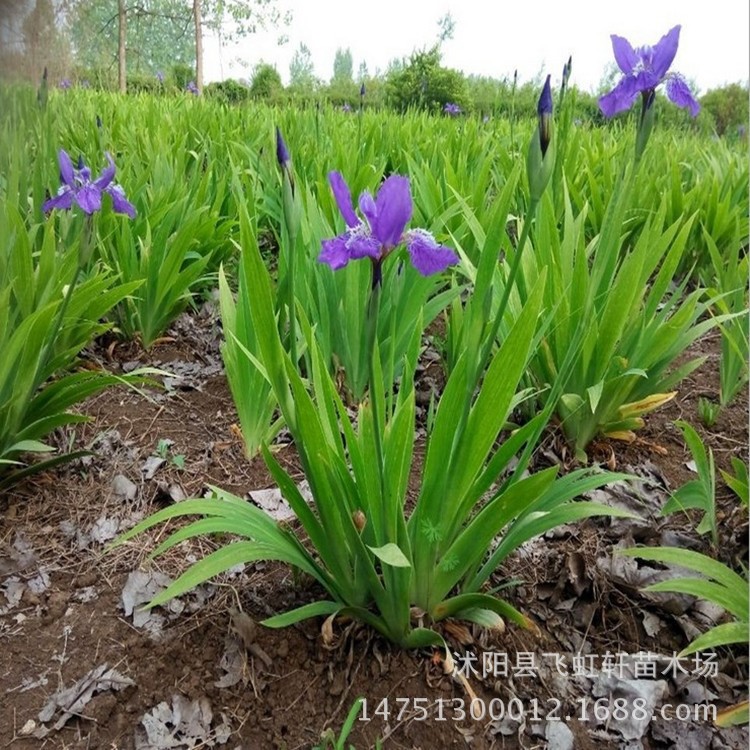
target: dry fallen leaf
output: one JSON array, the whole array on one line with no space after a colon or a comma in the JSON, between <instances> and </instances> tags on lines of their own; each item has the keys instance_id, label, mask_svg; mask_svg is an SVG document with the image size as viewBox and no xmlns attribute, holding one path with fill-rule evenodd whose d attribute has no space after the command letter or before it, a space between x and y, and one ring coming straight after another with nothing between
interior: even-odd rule
<instances>
[{"instance_id":1,"label":"dry fallen leaf","mask_svg":"<svg viewBox=\"0 0 750 750\"><path fill-rule=\"evenodd\" d=\"M74 716L82 714L85 706L96 693L111 690L119 691L124 688L135 684L133 680L112 669L111 670L106 663L92 670L70 688L60 690L53 694L38 715L39 721L43 723L49 722L60 708L61 716L52 728L57 731L61 730L68 720ZM44 738L50 731L49 727L42 726L33 733L36 738Z\"/></svg>"}]
</instances>

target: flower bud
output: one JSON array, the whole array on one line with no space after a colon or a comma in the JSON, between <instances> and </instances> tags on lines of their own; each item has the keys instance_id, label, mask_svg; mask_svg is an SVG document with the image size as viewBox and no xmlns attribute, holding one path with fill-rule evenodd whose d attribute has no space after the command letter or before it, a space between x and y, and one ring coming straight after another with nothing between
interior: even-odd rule
<instances>
[{"instance_id":1,"label":"flower bud","mask_svg":"<svg viewBox=\"0 0 750 750\"><path fill-rule=\"evenodd\" d=\"M539 132L539 138L542 155L545 155L551 139L551 131L553 106L550 82L551 76L548 75L538 102L537 110L538 114Z\"/></svg>"},{"instance_id":2,"label":"flower bud","mask_svg":"<svg viewBox=\"0 0 750 750\"><path fill-rule=\"evenodd\" d=\"M361 533L365 527L367 522L367 519L364 513L360 508L352 514L352 520L358 532Z\"/></svg>"},{"instance_id":3,"label":"flower bud","mask_svg":"<svg viewBox=\"0 0 750 750\"><path fill-rule=\"evenodd\" d=\"M289 152L282 135L279 127L277 125L276 130L276 150L278 162L281 168L285 170L289 169L291 160Z\"/></svg>"},{"instance_id":4,"label":"flower bud","mask_svg":"<svg viewBox=\"0 0 750 750\"><path fill-rule=\"evenodd\" d=\"M538 102L538 126L532 137L527 156L527 169L531 199L535 201L540 199L550 179L554 169L556 151L552 118L553 105L550 84L550 77L548 75Z\"/></svg>"}]
</instances>

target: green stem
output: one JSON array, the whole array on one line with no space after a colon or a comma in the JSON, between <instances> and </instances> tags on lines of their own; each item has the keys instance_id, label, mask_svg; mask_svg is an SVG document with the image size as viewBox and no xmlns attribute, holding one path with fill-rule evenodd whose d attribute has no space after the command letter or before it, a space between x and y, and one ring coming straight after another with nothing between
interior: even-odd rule
<instances>
[{"instance_id":1,"label":"green stem","mask_svg":"<svg viewBox=\"0 0 750 750\"><path fill-rule=\"evenodd\" d=\"M68 286L61 305L57 312L51 335L47 338L46 343L40 355L35 375L34 391L46 380L45 371L49 365L52 358L53 348L56 342L75 287L83 269L82 259L87 258L90 254L93 233L92 216L88 215L84 224L75 272L72 282Z\"/></svg>"},{"instance_id":2,"label":"green stem","mask_svg":"<svg viewBox=\"0 0 750 750\"><path fill-rule=\"evenodd\" d=\"M282 191L283 209L287 238L286 249L287 253L286 264L286 289L287 297L286 302L288 318L289 346L290 355L295 366L298 367L297 335L296 326L295 267L298 212L294 190L293 178L288 168L284 168L282 176Z\"/></svg>"},{"instance_id":3,"label":"green stem","mask_svg":"<svg viewBox=\"0 0 750 750\"><path fill-rule=\"evenodd\" d=\"M367 336L369 375L368 391L373 415L376 456L379 477L381 477L384 468L381 427L380 401L382 394L376 392L376 357L380 357L379 347L377 345L377 333L380 302L381 280L381 270L380 262L372 261L372 285L367 314ZM382 383L382 376L377 381Z\"/></svg>"}]
</instances>

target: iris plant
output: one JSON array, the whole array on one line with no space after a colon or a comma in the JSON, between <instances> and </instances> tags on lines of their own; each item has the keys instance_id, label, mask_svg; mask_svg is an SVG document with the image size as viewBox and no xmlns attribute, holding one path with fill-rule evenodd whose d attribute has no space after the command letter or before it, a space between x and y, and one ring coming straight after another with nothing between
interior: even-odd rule
<instances>
[{"instance_id":1,"label":"iris plant","mask_svg":"<svg viewBox=\"0 0 750 750\"><path fill-rule=\"evenodd\" d=\"M373 265L373 288L380 285L382 261L400 244L406 245L412 264L421 275L427 276L444 271L449 266L457 263L459 259L455 251L436 242L433 236L425 229L404 230L411 218L413 209L408 178L398 175L392 175L383 182L375 199L367 190L359 196L359 208L365 219L360 219L355 212L349 188L342 175L335 171L329 174L329 180L336 202L347 225L347 230L341 235L323 241L318 260L337 270L346 266L350 260L357 260L368 257Z\"/></svg>"},{"instance_id":2,"label":"iris plant","mask_svg":"<svg viewBox=\"0 0 750 750\"><path fill-rule=\"evenodd\" d=\"M277 160L282 172L282 204L285 233L282 240L282 247L283 257L280 265L281 269L285 269L282 274L283 279L280 285L279 295L286 303L289 327L290 350L294 363L298 361L297 354L295 303L295 260L296 254L295 249L300 223L300 210L298 199L295 194L295 184L290 153L279 127L276 127L276 152Z\"/></svg>"},{"instance_id":3,"label":"iris plant","mask_svg":"<svg viewBox=\"0 0 750 750\"><path fill-rule=\"evenodd\" d=\"M681 26L677 25L664 35L654 47L647 45L635 48L625 38L615 35L611 35L614 56L623 76L614 88L599 99L599 107L606 117L611 117L630 108L640 93L645 101L653 101L654 92L659 85L665 83L667 97L678 106L688 109L694 118L699 113L700 107L684 79L679 73L668 72L677 52Z\"/></svg>"},{"instance_id":4,"label":"iris plant","mask_svg":"<svg viewBox=\"0 0 750 750\"><path fill-rule=\"evenodd\" d=\"M61 148L58 155L59 161L61 186L57 194L43 204L43 209L46 214L55 209L69 210L75 201L88 216L101 209L103 193L111 196L114 212L128 215L132 219L136 214L135 208L127 199L122 187L113 182L115 174L115 165L109 153L106 154L108 165L99 177L92 179L91 171L80 157L76 168L67 152Z\"/></svg>"},{"instance_id":5,"label":"iris plant","mask_svg":"<svg viewBox=\"0 0 750 750\"><path fill-rule=\"evenodd\" d=\"M76 168L65 149L60 149L58 156L61 186L55 196L47 200L43 205L45 215L54 209L70 210L76 202L86 215L80 239L78 253L78 261L72 283L67 285L62 303L57 312L53 327L53 335L48 338L40 355L38 373L43 373L51 361L53 350L73 293L79 279L91 256L95 236L94 223L94 216L102 207L102 194L107 193L112 199L112 205L115 212L125 214L132 219L136 214L135 208L127 199L122 187L113 182L115 174L115 165L109 153L106 154L108 165L99 177L92 179L91 171L80 156Z\"/></svg>"},{"instance_id":6,"label":"iris plant","mask_svg":"<svg viewBox=\"0 0 750 750\"><path fill-rule=\"evenodd\" d=\"M443 109L444 113L450 116L454 117L460 115L462 111L461 107L457 104L448 102L450 103L446 103Z\"/></svg>"}]
</instances>

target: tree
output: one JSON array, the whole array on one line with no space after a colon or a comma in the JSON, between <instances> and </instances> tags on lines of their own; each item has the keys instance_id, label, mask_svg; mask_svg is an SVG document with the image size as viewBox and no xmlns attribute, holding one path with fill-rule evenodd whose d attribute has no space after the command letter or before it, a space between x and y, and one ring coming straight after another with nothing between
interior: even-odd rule
<instances>
[{"instance_id":1,"label":"tree","mask_svg":"<svg viewBox=\"0 0 750 750\"><path fill-rule=\"evenodd\" d=\"M439 30L438 37L438 43L439 45L448 40L452 40L455 32L455 22L450 13L447 13L437 21Z\"/></svg>"},{"instance_id":2,"label":"tree","mask_svg":"<svg viewBox=\"0 0 750 750\"><path fill-rule=\"evenodd\" d=\"M118 0L118 79L119 89L121 93L125 93L127 88L126 75L126 49L127 17L124 0Z\"/></svg>"},{"instance_id":3,"label":"tree","mask_svg":"<svg viewBox=\"0 0 750 750\"><path fill-rule=\"evenodd\" d=\"M389 98L393 105L399 109L404 110L410 107L415 107L437 111L442 110L445 104L450 103L457 104L466 111L469 102L465 79L460 72L442 67L439 47L437 45L427 51L414 52L407 65L400 70L392 69L387 78Z\"/></svg>"},{"instance_id":4,"label":"tree","mask_svg":"<svg viewBox=\"0 0 750 750\"><path fill-rule=\"evenodd\" d=\"M345 51L340 48L336 50L334 61L332 83L337 84L342 84L353 82L353 60L351 51L348 47Z\"/></svg>"},{"instance_id":5,"label":"tree","mask_svg":"<svg viewBox=\"0 0 750 750\"><path fill-rule=\"evenodd\" d=\"M300 43L298 50L295 52L290 62L289 70L290 74L290 87L295 89L308 90L314 88L317 83L314 74L314 66L310 49L304 43Z\"/></svg>"},{"instance_id":6,"label":"tree","mask_svg":"<svg viewBox=\"0 0 750 750\"><path fill-rule=\"evenodd\" d=\"M274 0L193 0L193 17L196 45L196 81L199 91L202 89L203 74L202 39L205 28L213 31L221 39L232 42L254 33L260 28L276 27L281 24L288 25L291 21L291 10L282 14ZM278 41L283 44L283 37Z\"/></svg>"},{"instance_id":7,"label":"tree","mask_svg":"<svg viewBox=\"0 0 750 750\"><path fill-rule=\"evenodd\" d=\"M194 65L194 41L189 33L193 27L191 9L186 6L184 0L126 0L125 66L131 73L155 75L157 71L166 71L179 64ZM119 16L119 0L99 0L95 2L76 0L70 9L68 25L77 63L93 72L105 73L120 62Z\"/></svg>"},{"instance_id":8,"label":"tree","mask_svg":"<svg viewBox=\"0 0 750 750\"><path fill-rule=\"evenodd\" d=\"M748 121L750 117L748 99L748 87L736 83L717 88L709 91L701 97L700 102L705 111L712 115L717 134L722 135L732 132L736 133L739 127L744 127L746 134Z\"/></svg>"},{"instance_id":9,"label":"tree","mask_svg":"<svg viewBox=\"0 0 750 750\"><path fill-rule=\"evenodd\" d=\"M275 67L269 64L261 62L256 67L254 71L250 88L251 95L256 98L269 99L273 99L279 95L283 89L281 78Z\"/></svg>"},{"instance_id":10,"label":"tree","mask_svg":"<svg viewBox=\"0 0 750 750\"><path fill-rule=\"evenodd\" d=\"M34 79L41 77L43 68L53 62L61 73L67 60L67 45L58 28L58 19L55 6L51 0L35 0L30 4L26 4L25 12L22 7L21 12L23 19L21 27L23 40L22 47L26 70L30 72Z\"/></svg>"},{"instance_id":11,"label":"tree","mask_svg":"<svg viewBox=\"0 0 750 750\"><path fill-rule=\"evenodd\" d=\"M202 0L193 0L193 15L195 38L196 84L199 95L203 90L203 46L202 41L203 37L202 16Z\"/></svg>"}]
</instances>

